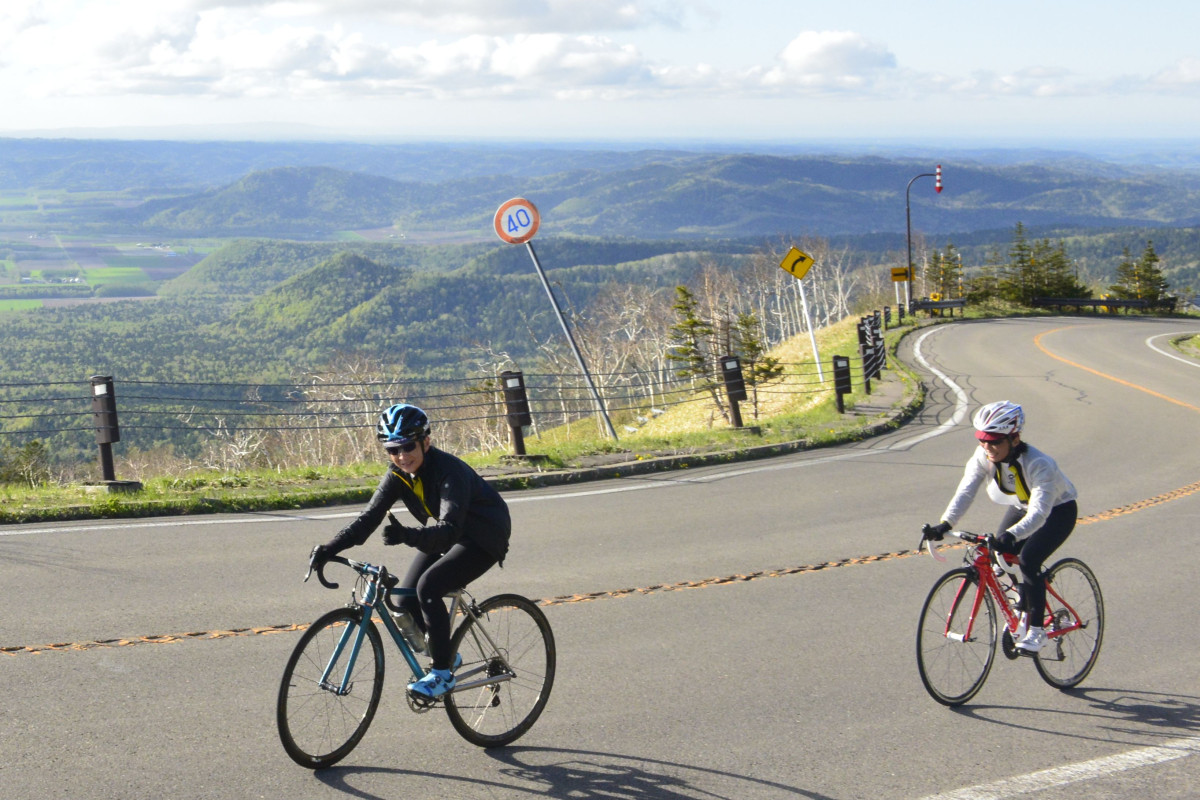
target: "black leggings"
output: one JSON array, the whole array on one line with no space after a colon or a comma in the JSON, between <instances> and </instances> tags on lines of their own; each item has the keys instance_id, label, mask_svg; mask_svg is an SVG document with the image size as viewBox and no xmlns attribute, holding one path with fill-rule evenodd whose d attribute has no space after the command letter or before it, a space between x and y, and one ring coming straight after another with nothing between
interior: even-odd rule
<instances>
[{"instance_id":1,"label":"black leggings","mask_svg":"<svg viewBox=\"0 0 1200 800\"><path fill-rule=\"evenodd\" d=\"M1019 566L1022 579L1021 592L1030 626L1041 626L1045 613L1045 584L1041 574L1042 567L1047 558L1062 545L1074 529L1077 517L1077 502L1072 500L1053 507L1044 525L1024 540L1019 552ZM1022 518L1025 512L1021 509L1013 508L1006 513L998 533L1002 533Z\"/></svg>"},{"instance_id":2,"label":"black leggings","mask_svg":"<svg viewBox=\"0 0 1200 800\"><path fill-rule=\"evenodd\" d=\"M447 669L451 668L453 655L450 651L450 619L444 600L445 595L462 588L482 575L498 561L475 543L464 540L453 546L444 554L431 555L419 551L411 563L400 587L416 590L415 596L408 595L402 598L401 605L420 622L429 634L429 649L434 668Z\"/></svg>"}]
</instances>

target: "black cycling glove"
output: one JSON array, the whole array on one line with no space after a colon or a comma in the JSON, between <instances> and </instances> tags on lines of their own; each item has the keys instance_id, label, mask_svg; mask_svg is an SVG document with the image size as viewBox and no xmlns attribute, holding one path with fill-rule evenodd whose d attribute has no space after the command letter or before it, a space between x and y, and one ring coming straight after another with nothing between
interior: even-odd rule
<instances>
[{"instance_id":1,"label":"black cycling glove","mask_svg":"<svg viewBox=\"0 0 1200 800\"><path fill-rule=\"evenodd\" d=\"M329 557L335 554L327 545L317 545L312 550L310 556L310 566L316 570L320 570L328 561Z\"/></svg>"},{"instance_id":2,"label":"black cycling glove","mask_svg":"<svg viewBox=\"0 0 1200 800\"><path fill-rule=\"evenodd\" d=\"M952 530L952 525L948 522L943 521L937 524L928 524L924 525L922 531L925 539L933 541L941 541L946 533Z\"/></svg>"},{"instance_id":3,"label":"black cycling glove","mask_svg":"<svg viewBox=\"0 0 1200 800\"><path fill-rule=\"evenodd\" d=\"M398 523L391 523L383 528L382 533L383 541L385 545L398 545L402 544L411 546L415 546L415 542L418 535L418 530Z\"/></svg>"},{"instance_id":4,"label":"black cycling glove","mask_svg":"<svg viewBox=\"0 0 1200 800\"><path fill-rule=\"evenodd\" d=\"M1015 554L1019 552L1021 548L1021 544L1011 532L1005 531L995 538L994 545L997 552L1011 554Z\"/></svg>"}]
</instances>

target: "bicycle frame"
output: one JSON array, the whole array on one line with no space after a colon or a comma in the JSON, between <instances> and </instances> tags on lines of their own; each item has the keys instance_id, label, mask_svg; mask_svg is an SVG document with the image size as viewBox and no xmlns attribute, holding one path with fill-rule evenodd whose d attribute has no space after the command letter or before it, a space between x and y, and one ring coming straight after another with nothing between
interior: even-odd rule
<instances>
[{"instance_id":1,"label":"bicycle frame","mask_svg":"<svg viewBox=\"0 0 1200 800\"><path fill-rule=\"evenodd\" d=\"M1009 602L1007 595L993 571L993 564L1006 571L1007 563L1000 562L1008 557L993 552L983 540L970 545L964 561L976 574L979 580L974 595L970 612L964 634L952 633L950 626L955 613L963 602L967 584L965 580L960 587L947 617L944 635L948 638L962 641L971 640L974 623L985 593L990 593L1004 616L1007 631L1014 635L1019 625L1019 615ZM1047 599L1054 599L1069 612L1071 623L1064 626L1057 625L1054 617L1050 615L1050 605L1047 601L1045 613L1048 617L1042 622L1048 639L1055 639L1082 627L1077 612L1054 588L1047 579L1046 584ZM939 561L945 561L944 557L938 557L930 544L929 550ZM958 535L957 531L949 535Z\"/></svg>"},{"instance_id":2,"label":"bicycle frame","mask_svg":"<svg viewBox=\"0 0 1200 800\"><path fill-rule=\"evenodd\" d=\"M362 615L360 623L343 631L320 680L320 688L341 695L348 694L352 686L350 679L366 632L365 622L373 618L380 620L404 658L416 681L426 674L388 609L380 583L386 571L379 566L347 560L349 565L359 573L362 598L358 599L358 587L352 591L350 607L357 607ZM449 614L452 621L459 612L475 620L469 633L478 640L481 633L492 652L500 652L484 626L474 606L474 601L463 588L446 596L451 600ZM473 676L489 670L489 664L483 663L459 672L456 685L452 692L459 692L502 683L512 679L514 673L510 665L505 662L501 673L487 676L476 680L467 680ZM350 649L340 679L335 683L329 679L348 645ZM412 589L392 588L386 592L402 597L414 594Z\"/></svg>"}]
</instances>

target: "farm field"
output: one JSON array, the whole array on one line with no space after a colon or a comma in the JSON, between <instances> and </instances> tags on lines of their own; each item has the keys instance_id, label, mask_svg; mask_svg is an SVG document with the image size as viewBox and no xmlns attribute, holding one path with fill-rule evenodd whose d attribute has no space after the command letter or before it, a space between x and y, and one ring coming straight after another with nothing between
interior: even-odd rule
<instances>
[{"instance_id":1,"label":"farm field","mask_svg":"<svg viewBox=\"0 0 1200 800\"><path fill-rule=\"evenodd\" d=\"M65 288L71 287L71 301L79 302L104 287L111 287L108 291L153 295L159 285L186 272L220 243L215 241L201 243L134 242L121 238L70 236L39 232L25 232L0 240L0 250L9 257L0 261L0 298L6 287L20 287L19 300L63 298ZM0 307L11 310L11 304Z\"/></svg>"}]
</instances>

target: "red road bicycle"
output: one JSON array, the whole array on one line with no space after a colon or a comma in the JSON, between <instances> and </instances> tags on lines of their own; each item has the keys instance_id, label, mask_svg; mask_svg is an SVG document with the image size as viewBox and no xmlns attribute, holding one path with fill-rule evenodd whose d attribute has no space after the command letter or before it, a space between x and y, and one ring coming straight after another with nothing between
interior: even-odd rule
<instances>
[{"instance_id":1,"label":"red road bicycle","mask_svg":"<svg viewBox=\"0 0 1200 800\"><path fill-rule=\"evenodd\" d=\"M963 566L947 572L934 584L922 608L916 639L917 662L923 684L934 700L952 707L972 699L982 687L994 662L997 644L1008 659L1021 657L1014 640L1020 617L1014 606L1017 598L1017 556L995 553L992 536L952 530L949 534L968 544ZM1049 641L1033 658L1037 671L1047 683L1062 690L1076 686L1088 675L1096 661L1103 637L1104 611L1100 585L1089 567L1077 558L1063 558L1043 572L1046 583L1046 615L1042 623ZM938 561L946 561L931 545L927 525L921 542Z\"/></svg>"}]
</instances>

